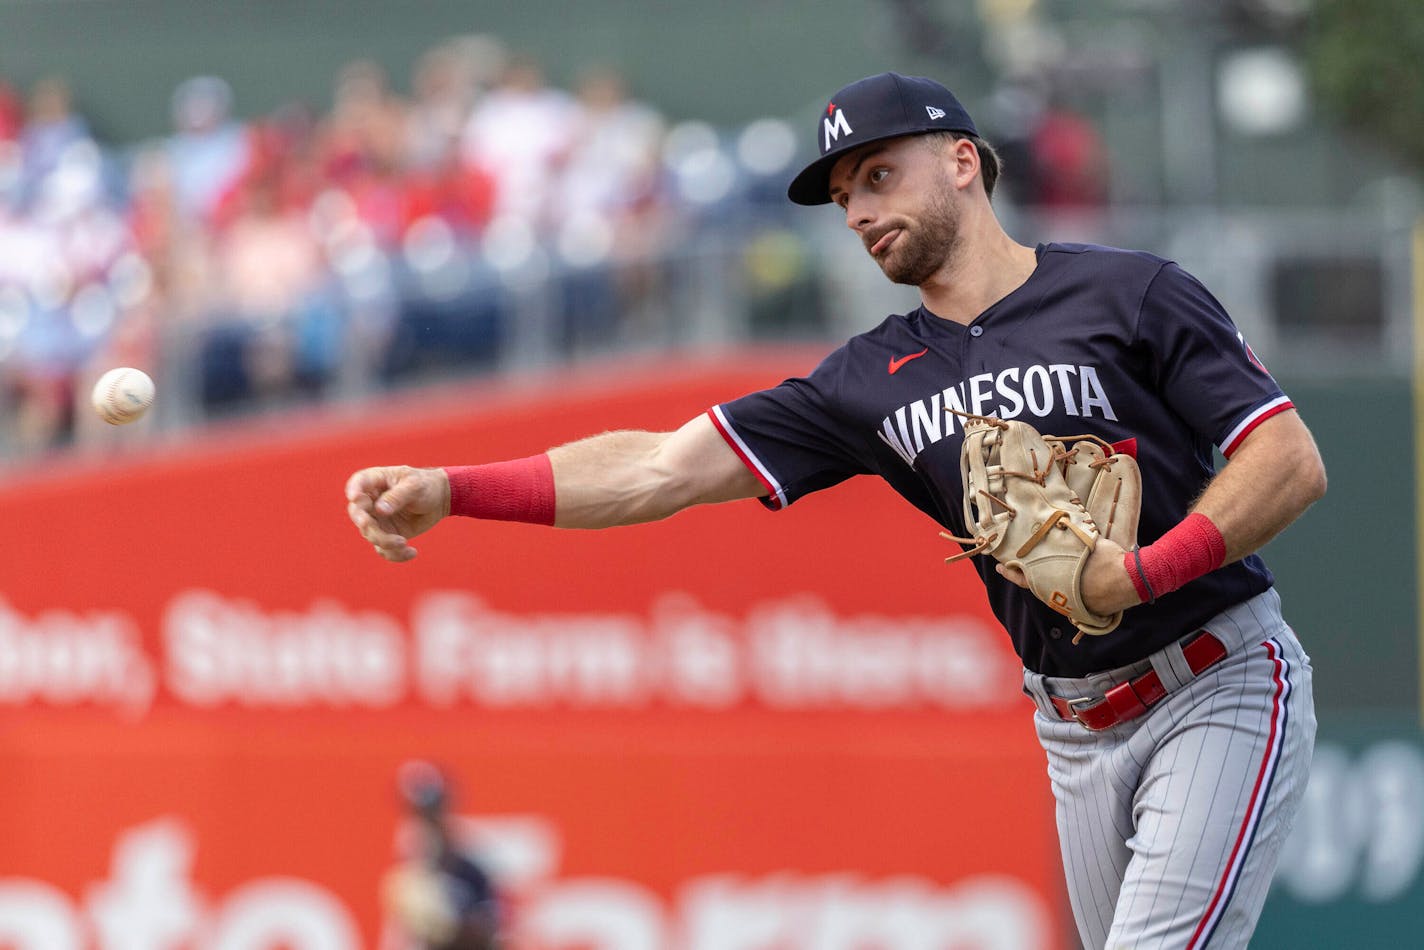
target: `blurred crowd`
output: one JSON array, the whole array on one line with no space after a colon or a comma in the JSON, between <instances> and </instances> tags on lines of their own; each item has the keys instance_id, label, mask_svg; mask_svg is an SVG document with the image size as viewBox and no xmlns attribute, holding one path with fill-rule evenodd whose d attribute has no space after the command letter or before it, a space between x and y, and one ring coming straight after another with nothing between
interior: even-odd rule
<instances>
[{"instance_id":1,"label":"blurred crowd","mask_svg":"<svg viewBox=\"0 0 1424 950\"><path fill-rule=\"evenodd\" d=\"M409 96L397 94L380 65L358 60L339 71L325 115L295 102L248 122L234 116L232 88L219 76L196 76L178 85L171 100L172 131L159 140L118 147L99 144L62 77L40 79L26 93L0 84L0 389L9 446L19 453L64 443L86 424L86 387L102 370L115 365L160 366L164 347L184 347L191 378L181 381L209 413L242 403L320 392L336 383L343 366L393 377L420 355L490 356L497 346L498 323L476 320L444 341L401 340L408 311L452 306L478 286L478 264L518 266L535 245L561 246L568 258L588 261L638 253L656 239L665 192L660 161L665 123L654 109L630 98L615 71L589 71L570 93L546 84L539 66L482 36L451 39L427 52L414 68Z\"/></svg>"},{"instance_id":2,"label":"blurred crowd","mask_svg":"<svg viewBox=\"0 0 1424 950\"><path fill-rule=\"evenodd\" d=\"M63 77L42 78L25 90L0 82L0 456L23 456L67 444L96 429L96 418L83 409L94 378L115 365L146 367L199 418L437 372L443 367L492 365L511 346L510 296L538 286L554 312L551 335L557 353L636 332L640 306L669 275L666 250L697 223L697 209L722 207L733 193L744 206L781 204L786 171L798 155L795 129L779 119L751 121L725 149L717 131L700 123L669 124L656 108L633 97L613 69L589 69L566 90L548 83L539 64L487 36L459 36L441 42L418 59L401 94L376 62L352 61L335 76L327 110L294 101L257 118L239 119L228 82L217 76L189 77L171 93L171 132L155 141L99 143ZM749 273L786 289L775 236L749 245L764 252ZM1092 148L1075 127L1061 127L1050 143L1061 150ZM1098 202L1096 178L1077 195Z\"/></svg>"}]
</instances>

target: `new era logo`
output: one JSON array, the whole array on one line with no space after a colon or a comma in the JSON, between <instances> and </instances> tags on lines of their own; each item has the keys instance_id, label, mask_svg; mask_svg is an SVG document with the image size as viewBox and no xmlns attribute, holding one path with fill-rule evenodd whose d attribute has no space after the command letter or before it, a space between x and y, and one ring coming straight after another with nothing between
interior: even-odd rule
<instances>
[{"instance_id":1,"label":"new era logo","mask_svg":"<svg viewBox=\"0 0 1424 950\"><path fill-rule=\"evenodd\" d=\"M927 114L932 121L946 117L946 112L933 106L926 106Z\"/></svg>"}]
</instances>

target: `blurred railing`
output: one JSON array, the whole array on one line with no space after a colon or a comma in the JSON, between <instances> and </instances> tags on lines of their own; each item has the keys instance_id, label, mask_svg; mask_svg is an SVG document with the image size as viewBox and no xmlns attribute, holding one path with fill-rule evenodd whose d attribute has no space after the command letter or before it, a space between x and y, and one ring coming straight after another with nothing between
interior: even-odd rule
<instances>
[{"instance_id":1,"label":"blurred railing","mask_svg":"<svg viewBox=\"0 0 1424 950\"><path fill-rule=\"evenodd\" d=\"M332 260L330 279L299 310L280 320L155 320L150 371L159 381L161 396L151 418L119 435L88 417L86 377L73 381L76 416L67 448L174 432L222 418L318 402L352 400L378 390L668 349L713 347L784 338L835 342L917 304L914 290L888 284L832 210L786 211L770 203L668 223L651 249L627 253L602 241L593 254L568 241L547 248L526 234L486 234L478 247L435 229L388 252L369 245ZM1273 372L1293 376L1407 375L1413 314L1411 221L1391 220L1387 215L1300 211L1118 210L1087 214L1034 213L1001 207L1006 228L1020 240L1084 241L1142 248L1177 260L1212 288ZM13 436L2 444L11 462L35 454Z\"/></svg>"},{"instance_id":2,"label":"blurred railing","mask_svg":"<svg viewBox=\"0 0 1424 950\"><path fill-rule=\"evenodd\" d=\"M1029 232L1054 240L1085 240L1148 250L1181 263L1218 297L1261 357L1279 375L1320 377L1409 375L1414 311L1412 246L1417 212L1408 204L1396 209L1348 212L1302 209L1236 210L1226 212L1210 208L1142 211L1119 210L1089 220L1039 215L1024 219Z\"/></svg>"}]
</instances>

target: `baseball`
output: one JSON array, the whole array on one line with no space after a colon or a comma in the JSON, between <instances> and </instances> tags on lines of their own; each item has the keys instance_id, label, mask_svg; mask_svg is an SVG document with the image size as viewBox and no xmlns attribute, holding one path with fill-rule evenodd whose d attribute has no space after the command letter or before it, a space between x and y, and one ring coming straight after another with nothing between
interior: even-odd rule
<instances>
[{"instance_id":1,"label":"baseball","mask_svg":"<svg viewBox=\"0 0 1424 950\"><path fill-rule=\"evenodd\" d=\"M121 425L133 422L142 417L153 403L155 396L155 387L151 378L141 370L129 367L119 367L105 372L96 383L92 392L92 404L99 416L110 425Z\"/></svg>"}]
</instances>

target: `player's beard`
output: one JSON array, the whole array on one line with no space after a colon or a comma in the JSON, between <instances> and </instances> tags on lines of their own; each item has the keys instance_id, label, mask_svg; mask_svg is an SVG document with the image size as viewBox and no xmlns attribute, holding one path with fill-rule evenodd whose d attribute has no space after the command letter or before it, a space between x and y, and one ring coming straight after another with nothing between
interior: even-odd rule
<instances>
[{"instance_id":1,"label":"player's beard","mask_svg":"<svg viewBox=\"0 0 1424 950\"><path fill-rule=\"evenodd\" d=\"M929 200L917 223L901 225L901 232L887 252L876 261L888 279L899 284L918 286L926 282L949 261L956 251L960 235L958 210L952 202L946 185L945 189L933 191Z\"/></svg>"}]
</instances>

